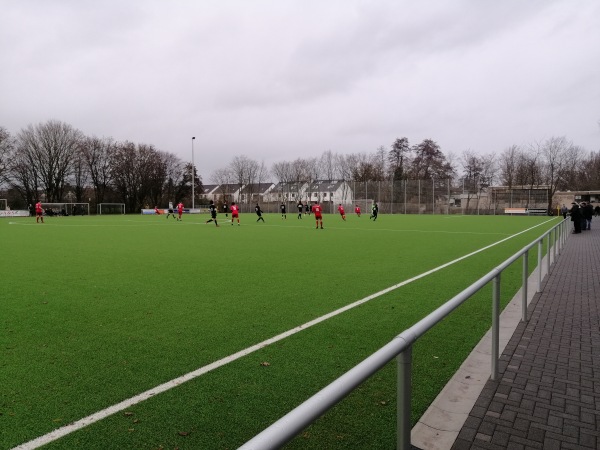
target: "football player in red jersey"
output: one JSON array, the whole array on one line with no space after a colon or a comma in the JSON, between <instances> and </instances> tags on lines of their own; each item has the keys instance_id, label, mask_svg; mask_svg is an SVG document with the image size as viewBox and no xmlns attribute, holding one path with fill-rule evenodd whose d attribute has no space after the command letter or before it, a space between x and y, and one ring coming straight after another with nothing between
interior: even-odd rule
<instances>
[{"instance_id":1,"label":"football player in red jersey","mask_svg":"<svg viewBox=\"0 0 600 450\"><path fill-rule=\"evenodd\" d=\"M345 212L344 208L342 204L339 204L338 209L339 212L341 216L344 221L346 220Z\"/></svg>"},{"instance_id":2,"label":"football player in red jersey","mask_svg":"<svg viewBox=\"0 0 600 450\"><path fill-rule=\"evenodd\" d=\"M357 205L356 204L355 211L356 214L359 218L361 215L361 210L359 206Z\"/></svg>"},{"instance_id":3,"label":"football player in red jersey","mask_svg":"<svg viewBox=\"0 0 600 450\"><path fill-rule=\"evenodd\" d=\"M316 223L316 227L318 230L319 226L319 222L320 224L320 228L323 229L322 212L322 207L316 202L315 202L312 207L312 211L315 215Z\"/></svg>"},{"instance_id":4,"label":"football player in red jersey","mask_svg":"<svg viewBox=\"0 0 600 450\"><path fill-rule=\"evenodd\" d=\"M41 202L38 199L38 201L35 205L36 219L36 223L39 223L40 218L41 220L41 222L44 223L43 212L43 210Z\"/></svg>"},{"instance_id":5,"label":"football player in red jersey","mask_svg":"<svg viewBox=\"0 0 600 450\"><path fill-rule=\"evenodd\" d=\"M182 202L179 202L177 206L178 216L177 220L180 221L182 220L182 217L184 206Z\"/></svg>"},{"instance_id":6,"label":"football player in red jersey","mask_svg":"<svg viewBox=\"0 0 600 450\"><path fill-rule=\"evenodd\" d=\"M237 206L235 202L232 202L230 208L232 216L231 225L233 226L235 218L236 220L237 218L238 226L240 225L239 214L239 209L238 204Z\"/></svg>"}]
</instances>

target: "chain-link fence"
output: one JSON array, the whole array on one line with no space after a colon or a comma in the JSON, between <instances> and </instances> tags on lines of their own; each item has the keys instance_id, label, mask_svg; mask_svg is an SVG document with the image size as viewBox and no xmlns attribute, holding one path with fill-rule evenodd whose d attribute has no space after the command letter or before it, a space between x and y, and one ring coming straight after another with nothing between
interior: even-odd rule
<instances>
[{"instance_id":1,"label":"chain-link fence","mask_svg":"<svg viewBox=\"0 0 600 450\"><path fill-rule=\"evenodd\" d=\"M489 187L479 185L477 182L456 184L449 179L435 180L423 180L375 181L364 182L347 181L348 192L344 193L343 200L329 201L320 201L325 213L336 213L338 201L345 205L347 214L353 212L355 206L359 206L363 213L369 213L373 204L377 203L381 214L467 214L484 215L505 214L506 208L547 209L549 194L547 187L529 189L523 188ZM250 203L244 202L240 204L241 213L254 212L254 205L259 202L264 213L281 213L281 203L285 204L287 214L298 214L297 201L286 200L280 201L268 201L260 195ZM302 199L309 198L302 192L295 196ZM223 204L221 199L218 204Z\"/></svg>"}]
</instances>

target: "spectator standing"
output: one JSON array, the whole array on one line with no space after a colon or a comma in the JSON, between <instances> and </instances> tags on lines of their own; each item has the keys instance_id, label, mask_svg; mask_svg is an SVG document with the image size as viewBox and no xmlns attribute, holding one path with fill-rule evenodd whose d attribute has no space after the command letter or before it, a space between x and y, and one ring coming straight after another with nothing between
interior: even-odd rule
<instances>
[{"instance_id":1,"label":"spectator standing","mask_svg":"<svg viewBox=\"0 0 600 450\"><path fill-rule=\"evenodd\" d=\"M577 203L573 202L572 207L570 211L571 221L573 222L574 228L574 234L578 234L581 233L581 219L582 217L580 209Z\"/></svg>"},{"instance_id":2,"label":"spectator standing","mask_svg":"<svg viewBox=\"0 0 600 450\"><path fill-rule=\"evenodd\" d=\"M592 205L591 205L588 201L583 208L582 213L584 221L582 224L582 229L585 230L591 230L591 224L594 212Z\"/></svg>"},{"instance_id":3,"label":"spectator standing","mask_svg":"<svg viewBox=\"0 0 600 450\"><path fill-rule=\"evenodd\" d=\"M563 204L560 210L561 215L562 213L563 219L566 219L568 213L568 209L565 204Z\"/></svg>"}]
</instances>

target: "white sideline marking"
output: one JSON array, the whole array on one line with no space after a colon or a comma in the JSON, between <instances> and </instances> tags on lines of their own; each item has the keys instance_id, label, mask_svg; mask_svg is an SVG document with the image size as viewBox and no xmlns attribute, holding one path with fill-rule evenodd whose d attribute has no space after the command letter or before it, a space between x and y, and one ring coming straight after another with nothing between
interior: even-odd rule
<instances>
[{"instance_id":1,"label":"white sideline marking","mask_svg":"<svg viewBox=\"0 0 600 450\"><path fill-rule=\"evenodd\" d=\"M179 377L169 381L121 402L106 408L30 441L13 448L13 450L30 450L40 447L112 415L144 401L156 395L171 389L220 367L304 330L392 291L436 272L522 234L553 220L553 218L515 234L437 267L350 304L266 340Z\"/></svg>"}]
</instances>

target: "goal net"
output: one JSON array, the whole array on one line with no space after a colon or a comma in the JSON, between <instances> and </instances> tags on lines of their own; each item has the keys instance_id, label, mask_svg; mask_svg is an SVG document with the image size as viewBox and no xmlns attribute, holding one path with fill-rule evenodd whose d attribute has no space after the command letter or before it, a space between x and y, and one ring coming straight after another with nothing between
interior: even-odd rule
<instances>
[{"instance_id":1,"label":"goal net","mask_svg":"<svg viewBox=\"0 0 600 450\"><path fill-rule=\"evenodd\" d=\"M97 215L116 214L125 214L125 203L99 203L97 206Z\"/></svg>"},{"instance_id":2,"label":"goal net","mask_svg":"<svg viewBox=\"0 0 600 450\"><path fill-rule=\"evenodd\" d=\"M42 203L42 207L44 211L47 216L60 216L83 215L89 215L89 203L73 203L70 202L66 203Z\"/></svg>"}]
</instances>

